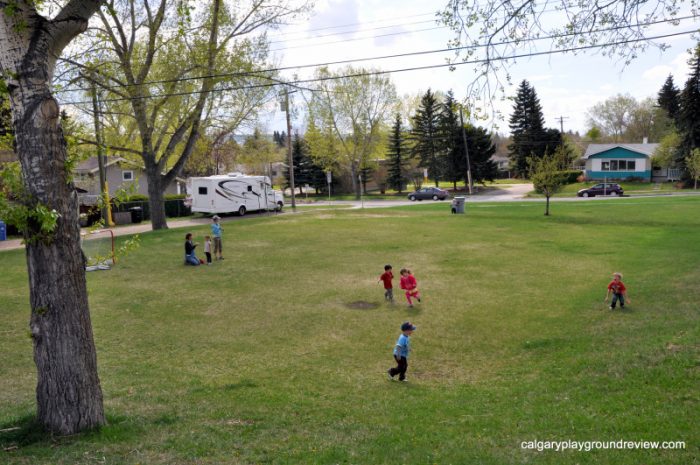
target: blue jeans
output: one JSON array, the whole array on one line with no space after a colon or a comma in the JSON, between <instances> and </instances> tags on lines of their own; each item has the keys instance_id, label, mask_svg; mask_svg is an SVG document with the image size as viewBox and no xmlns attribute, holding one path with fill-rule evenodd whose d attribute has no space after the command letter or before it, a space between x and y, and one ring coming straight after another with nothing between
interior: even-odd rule
<instances>
[{"instance_id":1,"label":"blue jeans","mask_svg":"<svg viewBox=\"0 0 700 465\"><path fill-rule=\"evenodd\" d=\"M620 308L624 308L625 303L624 296L623 294L613 293L613 299L612 297L611 307L614 309L619 298L620 305Z\"/></svg>"},{"instance_id":2,"label":"blue jeans","mask_svg":"<svg viewBox=\"0 0 700 465\"><path fill-rule=\"evenodd\" d=\"M197 266L201 265L199 260L194 253L193 253L189 255L185 255L185 264L190 265Z\"/></svg>"}]
</instances>

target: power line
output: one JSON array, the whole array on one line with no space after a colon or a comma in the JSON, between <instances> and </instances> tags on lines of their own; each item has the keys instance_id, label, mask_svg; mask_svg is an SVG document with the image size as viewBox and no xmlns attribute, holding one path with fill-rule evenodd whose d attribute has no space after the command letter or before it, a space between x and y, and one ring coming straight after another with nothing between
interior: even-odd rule
<instances>
[{"instance_id":1,"label":"power line","mask_svg":"<svg viewBox=\"0 0 700 465\"><path fill-rule=\"evenodd\" d=\"M504 61L573 52L627 44L673 37L696 33L697 29L681 32L620 41L561 49L538 52L533 52L505 57L497 57L452 63L403 68L396 69L354 73L346 75L297 80L286 82L282 81L282 85L298 86L302 84L335 80L357 77L376 76L395 73L460 66L468 64L477 64L498 61ZM206 91L188 91L165 94L141 96L125 98L104 99L103 102L114 102L156 98L184 96L201 94ZM218 89L213 89L207 92L221 92L269 87L274 87L280 83L226 87ZM64 102L65 105L77 105L90 103L90 101L79 101L75 102ZM264 79L271 79L264 76L257 76Z\"/></svg>"},{"instance_id":2,"label":"power line","mask_svg":"<svg viewBox=\"0 0 700 465\"><path fill-rule=\"evenodd\" d=\"M291 32L294 33L302 33L315 32L349 27L368 24L378 23L388 21L408 19L412 18L428 16L434 16L436 12L430 12L426 13L393 18L389 20L383 19L353 23L347 23L342 25L328 26L314 29L310 29L306 31ZM277 34L271 34L270 37L286 36L290 33L279 33Z\"/></svg>"},{"instance_id":3,"label":"power line","mask_svg":"<svg viewBox=\"0 0 700 465\"><path fill-rule=\"evenodd\" d=\"M410 23L402 23L361 30L351 30L313 36L311 37L287 38L280 40L274 40L269 42L269 44L294 41L298 41L311 40L321 38L328 37L372 31L394 28L427 23L434 23L436 20L424 20ZM273 51L284 50L288 48L298 48L296 47L284 47L286 48L276 49ZM399 34L414 32L421 32L420 31L403 31ZM381 35L379 36L371 36L365 38L370 38L385 37ZM365 37L358 39L348 39L344 41L353 40L363 40ZM327 44L326 42L321 44L314 44L314 46ZM428 31L432 29L424 29ZM328 42L331 44L336 42Z\"/></svg>"},{"instance_id":4,"label":"power line","mask_svg":"<svg viewBox=\"0 0 700 465\"><path fill-rule=\"evenodd\" d=\"M576 33L569 33L518 40L505 41L491 44L474 44L466 46L405 53L371 57L341 60L331 62L272 68L255 71L225 73L150 81L138 84L128 84L116 86L101 86L105 89L113 89L176 82L181 82L208 78L241 77L251 76L259 78L261 73L275 73L283 71L352 63L360 61L371 61L449 52L493 46L518 44L529 41L536 41L561 38L578 34ZM696 19L699 15L689 15L684 17L635 24L636 27L649 26L689 19ZM593 33L608 32L627 28L630 26L617 26L612 28L599 29L589 32ZM89 86L84 88L64 89L55 90L55 93L60 93L89 90ZM652 37L635 40L634 41L652 40L658 37Z\"/></svg>"}]
</instances>

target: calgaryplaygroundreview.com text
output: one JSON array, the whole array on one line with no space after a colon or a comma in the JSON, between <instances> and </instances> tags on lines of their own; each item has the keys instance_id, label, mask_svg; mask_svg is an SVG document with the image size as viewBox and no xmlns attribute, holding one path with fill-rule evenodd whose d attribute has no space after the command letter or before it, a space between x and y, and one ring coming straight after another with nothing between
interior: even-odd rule
<instances>
[{"instance_id":1,"label":"calgaryplaygroundreview.com text","mask_svg":"<svg viewBox=\"0 0 700 465\"><path fill-rule=\"evenodd\" d=\"M627 440L605 441L583 441L565 440L557 441L534 440L530 441L522 441L520 444L521 449L531 450L535 450L539 452L552 450L558 452L570 450L575 451L589 452L593 450L660 450L668 449L673 450L678 449L682 450L686 449L685 441L631 441Z\"/></svg>"}]
</instances>

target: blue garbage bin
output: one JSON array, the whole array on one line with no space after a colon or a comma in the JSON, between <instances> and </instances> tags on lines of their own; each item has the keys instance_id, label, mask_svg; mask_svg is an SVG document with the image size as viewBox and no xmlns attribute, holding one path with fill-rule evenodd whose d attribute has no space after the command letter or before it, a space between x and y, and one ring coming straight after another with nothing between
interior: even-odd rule
<instances>
[{"instance_id":1,"label":"blue garbage bin","mask_svg":"<svg viewBox=\"0 0 700 465\"><path fill-rule=\"evenodd\" d=\"M6 224L2 221L0 219L0 241L5 241L7 238L7 229Z\"/></svg>"}]
</instances>

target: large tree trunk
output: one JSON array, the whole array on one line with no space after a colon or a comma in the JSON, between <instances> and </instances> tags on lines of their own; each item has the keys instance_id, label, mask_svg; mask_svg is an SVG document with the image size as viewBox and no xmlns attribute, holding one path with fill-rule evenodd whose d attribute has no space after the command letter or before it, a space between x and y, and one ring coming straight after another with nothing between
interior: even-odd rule
<instances>
[{"instance_id":1,"label":"large tree trunk","mask_svg":"<svg viewBox=\"0 0 700 465\"><path fill-rule=\"evenodd\" d=\"M12 98L17 150L22 167L25 186L36 202L56 211L59 216L55 230L50 236L42 236L37 223L24 230L30 289L31 318L30 325L38 376L36 391L39 421L50 431L61 434L74 434L82 430L98 427L105 423L95 348L92 333L85 276L84 259L80 245L77 195L66 171L66 145L59 122L59 108L47 90L32 93L28 84L13 92Z\"/></svg>"},{"instance_id":2,"label":"large tree trunk","mask_svg":"<svg viewBox=\"0 0 700 465\"><path fill-rule=\"evenodd\" d=\"M77 195L66 168L66 145L59 121L59 108L49 91L55 61L69 42L87 27L88 19L100 5L96 0L70 1L51 21L39 15L29 0L13 2L14 12L7 10L0 13L0 63L12 110L16 149L22 167L23 183L28 195L23 197L23 203L33 214L22 227L26 243L31 312L30 327L37 373L37 413L39 422L49 431L60 434L71 434L101 426L105 421L89 312L83 253L80 246ZM54 228L41 228L47 217L38 206L55 212L57 219Z\"/></svg>"},{"instance_id":3,"label":"large tree trunk","mask_svg":"<svg viewBox=\"0 0 700 465\"><path fill-rule=\"evenodd\" d=\"M146 170L148 181L149 204L152 228L153 230L168 229L165 210L164 195L163 177L158 171L157 165L154 167L147 167Z\"/></svg>"}]
</instances>

